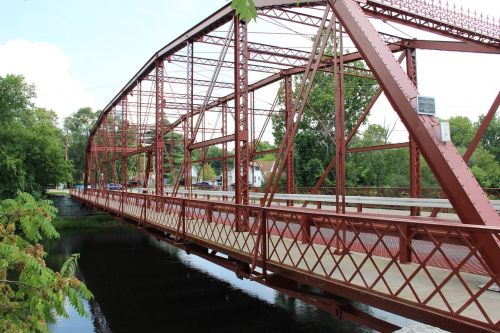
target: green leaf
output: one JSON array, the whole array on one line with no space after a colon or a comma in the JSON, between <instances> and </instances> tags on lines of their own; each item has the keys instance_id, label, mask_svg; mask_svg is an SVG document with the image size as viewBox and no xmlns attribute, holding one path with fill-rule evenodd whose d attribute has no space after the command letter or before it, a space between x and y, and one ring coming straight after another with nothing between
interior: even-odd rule
<instances>
[{"instance_id":1,"label":"green leaf","mask_svg":"<svg viewBox=\"0 0 500 333\"><path fill-rule=\"evenodd\" d=\"M236 14L240 20L244 21L249 22L253 19L255 20L257 16L257 11L255 5L254 0L232 0L231 5L235 10Z\"/></svg>"},{"instance_id":2,"label":"green leaf","mask_svg":"<svg viewBox=\"0 0 500 333\"><path fill-rule=\"evenodd\" d=\"M65 262L62 267L60 271L61 275L65 277L74 277L77 266L77 262L80 256L79 254L72 254Z\"/></svg>"}]
</instances>

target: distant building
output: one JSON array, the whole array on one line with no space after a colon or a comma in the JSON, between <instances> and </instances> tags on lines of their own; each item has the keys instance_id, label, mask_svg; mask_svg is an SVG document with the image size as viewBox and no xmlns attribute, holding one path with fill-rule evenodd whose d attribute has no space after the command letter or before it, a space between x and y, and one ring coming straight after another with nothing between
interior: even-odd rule
<instances>
[{"instance_id":1,"label":"distant building","mask_svg":"<svg viewBox=\"0 0 500 333\"><path fill-rule=\"evenodd\" d=\"M261 168L257 163L255 164L249 165L248 172L248 182L251 187L261 187L264 183L264 176L262 172ZM236 180L235 175L235 168L234 168L232 169L231 169L228 175L228 181L230 186L234 185Z\"/></svg>"},{"instance_id":2,"label":"distant building","mask_svg":"<svg viewBox=\"0 0 500 333\"><path fill-rule=\"evenodd\" d=\"M267 182L271 176L273 168L274 168L275 161L259 161L257 162L261 169L262 174L265 182Z\"/></svg>"},{"instance_id":3,"label":"distant building","mask_svg":"<svg viewBox=\"0 0 500 333\"><path fill-rule=\"evenodd\" d=\"M139 172L130 179L138 180L139 182L142 187L145 181L146 175L146 173L142 171L140 172ZM156 176L154 171L150 171L148 185L144 187L155 187L155 180ZM198 169L194 166L192 166L191 171L192 183L196 182L198 178ZM181 186L183 183L183 178L181 178ZM164 181L164 185L168 185L165 183L165 179Z\"/></svg>"}]
</instances>

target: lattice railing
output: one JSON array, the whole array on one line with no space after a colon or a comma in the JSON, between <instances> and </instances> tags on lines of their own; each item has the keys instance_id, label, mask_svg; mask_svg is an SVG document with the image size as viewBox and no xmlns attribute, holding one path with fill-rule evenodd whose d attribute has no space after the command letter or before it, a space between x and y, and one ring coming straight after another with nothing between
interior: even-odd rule
<instances>
[{"instance_id":1,"label":"lattice railing","mask_svg":"<svg viewBox=\"0 0 500 333\"><path fill-rule=\"evenodd\" d=\"M72 196L134 219L138 222L155 226L181 239L208 244L217 251L231 255L235 253L247 258L253 271L260 266L260 275L267 267L272 271L274 267L358 290L373 296L391 300L402 306L414 306L439 315L452 318L495 330L500 329L500 313L497 308L500 303L500 293L488 290L500 285L500 276L489 264L499 256L492 257L486 256L485 241L489 236L500 244L500 228L465 225L454 223L436 223L394 218L371 218L287 207L276 207L272 208L241 206L230 203L94 190L88 190L84 193L71 191ZM237 226L235 217L237 211L246 218Z\"/></svg>"}]
</instances>

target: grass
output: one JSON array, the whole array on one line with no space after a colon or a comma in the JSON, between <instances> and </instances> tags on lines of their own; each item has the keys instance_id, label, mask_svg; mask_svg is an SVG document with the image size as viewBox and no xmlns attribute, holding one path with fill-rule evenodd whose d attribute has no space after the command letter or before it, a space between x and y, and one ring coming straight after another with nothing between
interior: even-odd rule
<instances>
[{"instance_id":1,"label":"grass","mask_svg":"<svg viewBox=\"0 0 500 333\"><path fill-rule=\"evenodd\" d=\"M111 216L104 214L100 214L91 216L74 218L70 217L56 217L53 221L54 227L58 230L81 229L106 228L119 226L121 224L114 220Z\"/></svg>"},{"instance_id":2,"label":"grass","mask_svg":"<svg viewBox=\"0 0 500 333\"><path fill-rule=\"evenodd\" d=\"M62 196L69 196L69 193L68 192L58 191L51 191L46 193L48 194L46 195Z\"/></svg>"},{"instance_id":3,"label":"grass","mask_svg":"<svg viewBox=\"0 0 500 333\"><path fill-rule=\"evenodd\" d=\"M46 194L51 195L69 195L69 189L47 189L46 192Z\"/></svg>"}]
</instances>

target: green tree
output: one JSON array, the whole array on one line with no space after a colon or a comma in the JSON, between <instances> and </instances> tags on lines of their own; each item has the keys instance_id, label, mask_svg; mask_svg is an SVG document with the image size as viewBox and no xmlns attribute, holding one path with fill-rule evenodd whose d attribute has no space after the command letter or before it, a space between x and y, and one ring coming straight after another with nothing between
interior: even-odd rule
<instances>
[{"instance_id":1,"label":"green tree","mask_svg":"<svg viewBox=\"0 0 500 333\"><path fill-rule=\"evenodd\" d=\"M82 316L86 315L82 299L91 299L92 295L85 285L75 277L76 263L79 255L72 255L63 265L59 272L55 272L46 267L44 259L46 255L40 242L44 237L53 238L60 237L51 223L57 212L49 200L37 201L30 195L26 193L21 193L14 199L8 199L0 202L0 332L49 332L47 324L55 321L56 316L68 316L65 307L66 299Z\"/></svg>"},{"instance_id":2,"label":"green tree","mask_svg":"<svg viewBox=\"0 0 500 333\"><path fill-rule=\"evenodd\" d=\"M210 164L209 163L205 163L202 168L201 171L201 176L202 180L209 181L211 181L215 180L216 176L216 174L214 170Z\"/></svg>"},{"instance_id":3,"label":"green tree","mask_svg":"<svg viewBox=\"0 0 500 333\"><path fill-rule=\"evenodd\" d=\"M469 164L474 175L482 187L491 188L496 188L500 187L500 164L496 161L495 156L483 147L478 147L472 156Z\"/></svg>"},{"instance_id":4,"label":"green tree","mask_svg":"<svg viewBox=\"0 0 500 333\"><path fill-rule=\"evenodd\" d=\"M267 141L262 141L258 143L256 148L255 149L256 152L262 152L270 150L277 148L276 147ZM276 154L274 153L265 153L267 154L262 154L256 155L255 160L260 161L272 161L276 160ZM249 150L253 152L256 142L253 142Z\"/></svg>"},{"instance_id":5,"label":"green tree","mask_svg":"<svg viewBox=\"0 0 500 333\"><path fill-rule=\"evenodd\" d=\"M214 158L218 158L222 157L222 149L216 146L210 146L207 150L206 158L209 159ZM221 173L222 165L222 160L220 159L215 159L210 161L210 165L213 169L216 174L220 174Z\"/></svg>"},{"instance_id":6,"label":"green tree","mask_svg":"<svg viewBox=\"0 0 500 333\"><path fill-rule=\"evenodd\" d=\"M458 147L468 147L475 133L474 127L471 121L468 117L464 116L456 116L449 119L451 138L454 145Z\"/></svg>"},{"instance_id":7,"label":"green tree","mask_svg":"<svg viewBox=\"0 0 500 333\"><path fill-rule=\"evenodd\" d=\"M37 194L41 193L50 185L70 180L72 165L64 160L64 151L62 143L63 138L61 131L57 126L57 117L53 111L34 107L30 101L34 94L34 86L26 84L22 76L7 75L5 78L0 76L0 114L2 126L0 128L0 180L0 198L12 197L19 190Z\"/></svg>"},{"instance_id":8,"label":"green tree","mask_svg":"<svg viewBox=\"0 0 500 333\"><path fill-rule=\"evenodd\" d=\"M305 172L303 173L302 174L302 180L301 178L302 183L307 184L311 184L315 182L322 175L324 171L324 168L322 163L318 158L314 158L306 162L303 168Z\"/></svg>"},{"instance_id":9,"label":"green tree","mask_svg":"<svg viewBox=\"0 0 500 333\"><path fill-rule=\"evenodd\" d=\"M99 111L94 112L90 107L80 108L80 109L64 120L64 129L66 133L68 133L69 138L68 157L73 163L74 168L73 173L73 177L74 181L81 182L83 181L83 177L85 164L86 152L90 132L100 113Z\"/></svg>"},{"instance_id":10,"label":"green tree","mask_svg":"<svg viewBox=\"0 0 500 333\"><path fill-rule=\"evenodd\" d=\"M298 186L312 186L316 181L310 182L309 170L307 166L308 162L313 159L319 160L325 169L335 154L335 112L334 79L332 73L318 71L294 141L295 149L295 178ZM375 93L377 86L369 79L345 75L345 121L346 133L352 129L364 110L366 106ZM285 126L283 108L280 115L273 117L273 135L276 143L281 142L284 136ZM298 74L294 81L295 92L301 84L302 76ZM284 105L284 87L281 88L280 104ZM352 66L364 67L363 62L357 62ZM333 180L331 174L326 181L330 184ZM331 47L326 53L332 55Z\"/></svg>"},{"instance_id":11,"label":"green tree","mask_svg":"<svg viewBox=\"0 0 500 333\"><path fill-rule=\"evenodd\" d=\"M409 181L409 155L407 150L399 149L392 149L388 150L379 150L364 152L352 153L347 160L346 167L348 171L346 175L346 183L350 186L372 186L376 187L391 186L407 186ZM374 124L370 124L366 129L362 135L357 135L352 143L351 147L364 147L381 145L387 143L389 130L380 125Z\"/></svg>"},{"instance_id":12,"label":"green tree","mask_svg":"<svg viewBox=\"0 0 500 333\"><path fill-rule=\"evenodd\" d=\"M485 132L481 142L483 147L493 155L498 163L500 163L500 117L495 117L491 122ZM485 116L481 115L477 123L475 123L475 129L477 130L483 121Z\"/></svg>"},{"instance_id":13,"label":"green tree","mask_svg":"<svg viewBox=\"0 0 500 333\"><path fill-rule=\"evenodd\" d=\"M9 74L4 77L0 76L0 123L4 124L20 118L31 105L30 99L35 97L35 90L34 86L26 83L23 76Z\"/></svg>"}]
</instances>

